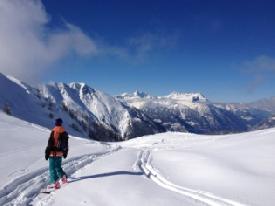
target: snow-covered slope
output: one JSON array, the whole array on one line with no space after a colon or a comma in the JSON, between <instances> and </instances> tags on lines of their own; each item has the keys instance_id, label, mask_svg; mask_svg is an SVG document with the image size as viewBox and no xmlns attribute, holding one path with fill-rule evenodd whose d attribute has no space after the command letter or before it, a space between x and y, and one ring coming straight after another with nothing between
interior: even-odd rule
<instances>
[{"instance_id":1,"label":"snow-covered slope","mask_svg":"<svg viewBox=\"0 0 275 206\"><path fill-rule=\"evenodd\" d=\"M275 198L273 194L275 187L275 167L273 163L275 159L275 150L273 149L275 145L275 129L264 130L244 133L231 135L213 136L206 136L190 134L172 133L161 134L150 138L139 138L124 143L125 146L140 149L142 151L139 156L141 166L145 173L149 174L149 178L159 185L169 190L180 194L191 199L197 200L197 205L228 205L232 206L251 205L260 205L270 206L275 204Z\"/></svg>"},{"instance_id":2,"label":"snow-covered slope","mask_svg":"<svg viewBox=\"0 0 275 206\"><path fill-rule=\"evenodd\" d=\"M37 195L42 187L46 186L48 179L48 163L44 157L44 153L50 132L51 131L38 125L24 121L0 112L0 142L1 140L0 149L0 205L29 205L33 197ZM97 157L101 156L116 149L106 144L100 144L100 143L82 138L72 137L69 138L70 149L68 157L64 162L64 166L69 175L71 174L85 165L93 161Z\"/></svg>"},{"instance_id":3,"label":"snow-covered slope","mask_svg":"<svg viewBox=\"0 0 275 206\"><path fill-rule=\"evenodd\" d=\"M33 123L40 125L44 127L51 128L54 122L54 118L60 117L64 119L64 123L70 133L74 135L80 135L84 136L85 134L83 130L76 130L71 126L74 125L80 127L79 123L74 119L66 112L59 108L51 101L47 98L41 95L41 93L39 89L30 86L23 82L12 77L6 76L0 73L0 109L5 112L11 115L27 121Z\"/></svg>"},{"instance_id":4,"label":"snow-covered slope","mask_svg":"<svg viewBox=\"0 0 275 206\"><path fill-rule=\"evenodd\" d=\"M27 122L5 114L0 111L0 136L1 140L0 151L0 167L1 173L0 184L1 186L14 179L18 177L34 170L38 170L42 167L48 166L47 165L44 158L44 150L45 150L50 132L47 128L42 127L39 125ZM94 150L93 144L99 144L90 140L86 140L83 138L74 138L70 138L70 144L73 145L70 149L70 156L78 156L87 152L82 151L86 144L92 144L91 150Z\"/></svg>"},{"instance_id":5,"label":"snow-covered slope","mask_svg":"<svg viewBox=\"0 0 275 206\"><path fill-rule=\"evenodd\" d=\"M79 203L89 205L93 204L98 205L186 205L232 206L257 205L273 206L275 202L273 192L275 188L274 182L275 178L274 174L275 168L273 164L275 153L273 149L275 145L274 130L264 131L225 136L200 136L177 133L170 133L135 139L123 144L123 149L107 158L88 166L74 175L75 181L70 185L57 193L54 197L53 205L57 205L64 201L67 194L70 198L65 199L66 204L71 205ZM75 189L86 192L76 196L72 195ZM110 165L104 161L116 163ZM115 162L117 158L123 161ZM91 190L85 190L88 186Z\"/></svg>"},{"instance_id":6,"label":"snow-covered slope","mask_svg":"<svg viewBox=\"0 0 275 206\"><path fill-rule=\"evenodd\" d=\"M40 123L45 122L45 119L40 117L45 117L46 113L42 108L39 100L35 95L36 91L27 85L22 82L11 77L6 77L0 73L0 101L1 109L5 110L13 115L17 116L21 118L26 118L26 120L30 122L37 121Z\"/></svg>"},{"instance_id":7,"label":"snow-covered slope","mask_svg":"<svg viewBox=\"0 0 275 206\"><path fill-rule=\"evenodd\" d=\"M69 184L49 195L39 194L40 189L46 186L47 178L47 163L44 159L44 151L49 133L48 130L4 114L0 112L0 136L1 140L0 149L0 205L83 205L97 205L128 206L177 205L199 206L203 205L214 206L273 206L275 202L274 192L275 188L275 167L274 163L275 157L275 129L271 129L231 135L213 136L206 136L187 133L179 133L171 132L137 138L121 143L98 143L94 141L73 137L69 139L70 147L69 156L64 162L63 167L70 177Z\"/></svg>"},{"instance_id":8,"label":"snow-covered slope","mask_svg":"<svg viewBox=\"0 0 275 206\"><path fill-rule=\"evenodd\" d=\"M136 92L133 94L125 94L116 97L119 99L126 102L132 106L141 110L157 122L162 124L167 130L178 131L188 131L198 133L222 133L246 131L247 127L244 121L240 117L229 111L221 107L218 107L213 104L205 97L199 93L180 93L174 92L166 96L156 96L144 95L146 93L140 92L142 95L137 95L140 94Z\"/></svg>"}]
</instances>

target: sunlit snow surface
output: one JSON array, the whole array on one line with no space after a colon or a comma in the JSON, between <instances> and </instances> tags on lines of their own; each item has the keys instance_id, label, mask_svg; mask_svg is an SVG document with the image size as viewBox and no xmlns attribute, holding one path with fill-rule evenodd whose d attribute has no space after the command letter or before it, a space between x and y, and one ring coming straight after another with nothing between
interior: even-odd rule
<instances>
[{"instance_id":1,"label":"sunlit snow surface","mask_svg":"<svg viewBox=\"0 0 275 206\"><path fill-rule=\"evenodd\" d=\"M44 158L44 151L49 133L46 129L40 127L0 113L0 136L1 140L0 149L0 205L108 205L112 206L133 205L205 205L216 206L220 205L231 206L256 205L275 206L275 129L265 130L232 135L216 136L206 136L182 133L167 133L133 139L129 141L120 143L100 143L79 138L71 137L69 157L64 161L64 168L70 176L70 183L59 190L47 195L38 193L47 184L47 162Z\"/></svg>"}]
</instances>

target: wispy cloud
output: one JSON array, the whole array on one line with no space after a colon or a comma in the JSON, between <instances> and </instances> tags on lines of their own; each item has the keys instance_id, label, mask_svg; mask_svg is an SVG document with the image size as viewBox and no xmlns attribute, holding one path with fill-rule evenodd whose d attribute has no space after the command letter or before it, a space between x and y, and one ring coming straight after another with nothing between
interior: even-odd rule
<instances>
[{"instance_id":1,"label":"wispy cloud","mask_svg":"<svg viewBox=\"0 0 275 206\"><path fill-rule=\"evenodd\" d=\"M104 46L103 49L105 52L107 54L116 56L126 61L134 63L142 63L148 59L153 53L158 52L161 50L165 50L174 48L176 47L179 40L180 35L178 33L168 34L164 34L155 32L155 33L150 32L146 32L141 34L140 34L133 37L126 38L125 42L119 46Z\"/></svg>"},{"instance_id":2,"label":"wispy cloud","mask_svg":"<svg viewBox=\"0 0 275 206\"><path fill-rule=\"evenodd\" d=\"M242 66L248 71L255 73L260 73L265 72L263 73L270 72L275 72L275 58L265 55L261 55L252 60L246 61L243 62Z\"/></svg>"},{"instance_id":3,"label":"wispy cloud","mask_svg":"<svg viewBox=\"0 0 275 206\"><path fill-rule=\"evenodd\" d=\"M160 49L167 49L175 47L178 41L179 35L175 34L166 35L158 33L146 33L139 36L132 38L131 37L128 41L129 49L129 54L134 56L138 60L142 61L150 55L151 53L156 51Z\"/></svg>"},{"instance_id":4,"label":"wispy cloud","mask_svg":"<svg viewBox=\"0 0 275 206\"><path fill-rule=\"evenodd\" d=\"M57 28L51 29L47 26L49 22L49 18L41 1L39 0L0 0L0 72L10 74L25 79L31 79L42 73L52 64L60 60L72 52L79 56L88 55L93 55L97 53L97 47L95 42L78 27L69 23L64 23L63 28Z\"/></svg>"},{"instance_id":5,"label":"wispy cloud","mask_svg":"<svg viewBox=\"0 0 275 206\"><path fill-rule=\"evenodd\" d=\"M259 56L258 56L254 59L245 61L241 64L241 68L244 72L252 77L252 79L248 86L248 90L249 92L253 92L256 90L267 81L269 77L275 75L275 58L265 55L261 55Z\"/></svg>"}]
</instances>

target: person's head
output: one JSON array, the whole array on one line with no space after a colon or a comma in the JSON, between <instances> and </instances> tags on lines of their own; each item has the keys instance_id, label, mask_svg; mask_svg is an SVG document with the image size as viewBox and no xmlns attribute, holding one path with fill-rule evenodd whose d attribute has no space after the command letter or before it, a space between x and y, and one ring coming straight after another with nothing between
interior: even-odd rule
<instances>
[{"instance_id":1,"label":"person's head","mask_svg":"<svg viewBox=\"0 0 275 206\"><path fill-rule=\"evenodd\" d=\"M62 126L63 121L62 120L61 118L57 118L55 121L55 126Z\"/></svg>"}]
</instances>

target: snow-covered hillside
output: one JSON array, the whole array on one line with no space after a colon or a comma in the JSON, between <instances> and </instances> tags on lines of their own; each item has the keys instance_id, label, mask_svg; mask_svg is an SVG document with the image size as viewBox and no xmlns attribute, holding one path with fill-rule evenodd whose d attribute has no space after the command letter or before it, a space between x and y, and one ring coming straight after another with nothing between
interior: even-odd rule
<instances>
[{"instance_id":1,"label":"snow-covered hillside","mask_svg":"<svg viewBox=\"0 0 275 206\"><path fill-rule=\"evenodd\" d=\"M49 133L47 129L6 115L0 112L0 136L1 140L0 151L0 205L97 205L127 206L178 205L239 206L273 206L275 202L274 192L275 188L275 167L273 163L275 159L275 129L271 129L231 135L213 136L206 136L187 133L175 133L171 132L137 138L121 143L101 143L74 137L69 138L70 149L68 158L64 162L63 167L70 177L70 183L59 190L48 195L38 193L47 183L47 162L44 158L44 151Z\"/></svg>"},{"instance_id":2,"label":"snow-covered hillside","mask_svg":"<svg viewBox=\"0 0 275 206\"><path fill-rule=\"evenodd\" d=\"M0 168L1 172L0 185L2 186L15 179L19 177L27 175L26 178L30 172L36 171L44 168L43 171L45 171L47 164L44 157L44 153L47 143L50 132L47 128L44 128L36 124L31 123L12 117L0 112L0 136L1 140L0 153ZM93 147L96 145L100 145L99 143L89 140L82 138L75 138L70 138L70 144L73 145L70 149L70 157L75 157L83 155L90 152L88 150L95 152L101 147ZM26 181L23 178L22 181ZM103 144L101 145L105 148ZM86 150L85 148L90 148Z\"/></svg>"},{"instance_id":3,"label":"snow-covered hillside","mask_svg":"<svg viewBox=\"0 0 275 206\"><path fill-rule=\"evenodd\" d=\"M12 77L6 76L0 73L0 109L11 115L27 121L33 123L49 128L51 128L55 117L61 117L64 121L65 126L66 126L71 134L84 136L85 135L83 131L77 131L70 126L75 125L79 124L66 112L60 109L56 108L56 105L52 103L49 99L43 97L38 89L30 86L23 82Z\"/></svg>"},{"instance_id":4,"label":"snow-covered hillside","mask_svg":"<svg viewBox=\"0 0 275 206\"><path fill-rule=\"evenodd\" d=\"M103 92L91 88L87 85L83 83L72 83L68 84L62 83L54 83L46 85L42 85L38 88L32 87L12 77L6 76L0 73L0 106L1 110L9 114L30 122L49 128L51 128L54 118L61 117L70 134L84 136L103 141L114 141L123 140L139 136L163 132L164 128L150 119L141 111L130 107L126 104L122 103L115 98Z\"/></svg>"}]
</instances>

